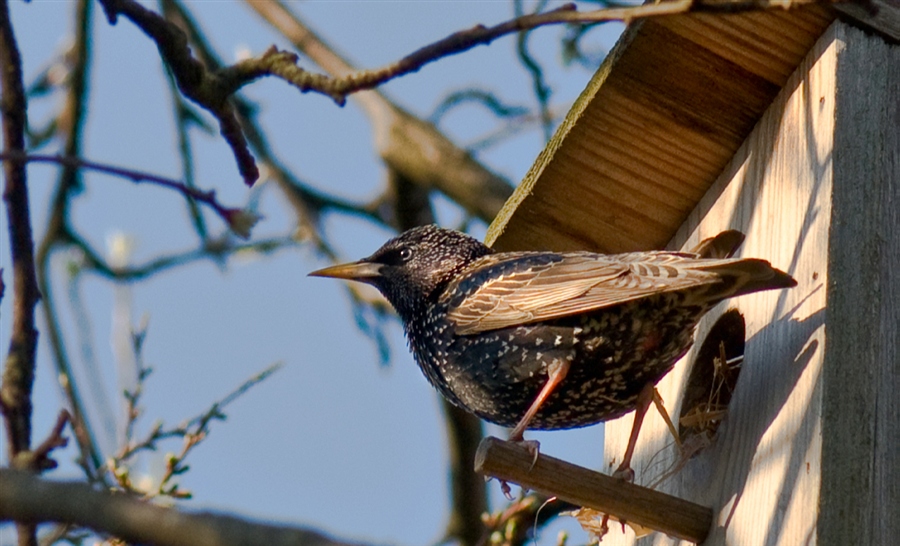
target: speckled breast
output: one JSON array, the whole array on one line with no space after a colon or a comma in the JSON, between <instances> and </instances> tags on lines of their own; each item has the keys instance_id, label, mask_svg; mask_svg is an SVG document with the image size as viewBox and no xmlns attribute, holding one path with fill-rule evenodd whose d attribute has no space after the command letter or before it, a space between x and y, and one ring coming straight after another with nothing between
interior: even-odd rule
<instances>
[{"instance_id":1,"label":"speckled breast","mask_svg":"<svg viewBox=\"0 0 900 546\"><path fill-rule=\"evenodd\" d=\"M639 393L646 384L658 382L691 346L694 326L708 308L681 306L682 295L675 293L658 295L591 313L458 337L445 319L432 320L427 343L418 343L411 337L413 352L427 378L449 400L488 421L511 428L519 421L548 380L548 367L567 361L570 366L565 378L542 406L529 428L536 429L561 429L585 426L621 416L633 409Z\"/></svg>"}]
</instances>

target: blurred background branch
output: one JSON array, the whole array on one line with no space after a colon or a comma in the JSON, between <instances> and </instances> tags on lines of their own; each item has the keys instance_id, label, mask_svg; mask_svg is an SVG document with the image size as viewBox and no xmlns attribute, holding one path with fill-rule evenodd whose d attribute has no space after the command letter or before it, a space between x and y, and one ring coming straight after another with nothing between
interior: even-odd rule
<instances>
[{"instance_id":1,"label":"blurred background branch","mask_svg":"<svg viewBox=\"0 0 900 546\"><path fill-rule=\"evenodd\" d=\"M38 478L25 472L0 469L0 520L17 520L31 523L58 522L92 529L103 535L110 535L132 543L202 546L220 546L252 544L318 546L357 546L362 544L334 539L320 532L304 528L268 525L241 518L215 513L187 513L143 502L130 496L95 490L88 484L77 482L54 482Z\"/></svg>"}]
</instances>

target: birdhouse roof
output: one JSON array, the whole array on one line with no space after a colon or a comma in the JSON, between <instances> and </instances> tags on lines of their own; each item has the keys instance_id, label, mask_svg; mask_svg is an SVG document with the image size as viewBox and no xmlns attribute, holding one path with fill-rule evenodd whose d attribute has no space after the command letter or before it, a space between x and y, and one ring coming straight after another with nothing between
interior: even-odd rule
<instances>
[{"instance_id":1,"label":"birdhouse roof","mask_svg":"<svg viewBox=\"0 0 900 546\"><path fill-rule=\"evenodd\" d=\"M500 250L535 249L573 250L584 249L610 253L664 247L717 178L804 57L838 14L828 5L809 5L787 11L781 9L730 14L687 14L640 20L630 25L587 86L489 230L487 243Z\"/></svg>"}]
</instances>

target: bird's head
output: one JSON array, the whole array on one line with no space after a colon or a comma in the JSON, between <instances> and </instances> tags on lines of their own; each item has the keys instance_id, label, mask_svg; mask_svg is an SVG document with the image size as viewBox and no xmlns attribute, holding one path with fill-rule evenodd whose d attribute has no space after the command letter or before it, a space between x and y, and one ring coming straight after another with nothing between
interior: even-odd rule
<instances>
[{"instance_id":1,"label":"bird's head","mask_svg":"<svg viewBox=\"0 0 900 546\"><path fill-rule=\"evenodd\" d=\"M476 259L492 252L490 248L466 234L430 225L411 229L390 240L369 257L355 262L333 266L312 272L310 276L345 279L368 283L376 287L394 307L402 319L407 320L429 303L436 301L445 285Z\"/></svg>"}]
</instances>

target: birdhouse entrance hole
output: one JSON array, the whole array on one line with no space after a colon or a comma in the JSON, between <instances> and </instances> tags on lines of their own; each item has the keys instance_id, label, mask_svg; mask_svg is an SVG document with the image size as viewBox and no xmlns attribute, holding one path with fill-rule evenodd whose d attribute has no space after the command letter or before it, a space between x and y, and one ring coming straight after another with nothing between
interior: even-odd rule
<instances>
[{"instance_id":1,"label":"birdhouse entrance hole","mask_svg":"<svg viewBox=\"0 0 900 546\"><path fill-rule=\"evenodd\" d=\"M719 426L724 419L742 367L745 347L745 322L743 317L735 308L725 312L712 327L698 351L686 385L679 421L679 434L685 446L694 446L690 451L695 454L711 443Z\"/></svg>"}]
</instances>

